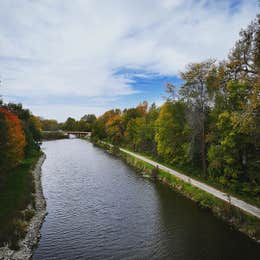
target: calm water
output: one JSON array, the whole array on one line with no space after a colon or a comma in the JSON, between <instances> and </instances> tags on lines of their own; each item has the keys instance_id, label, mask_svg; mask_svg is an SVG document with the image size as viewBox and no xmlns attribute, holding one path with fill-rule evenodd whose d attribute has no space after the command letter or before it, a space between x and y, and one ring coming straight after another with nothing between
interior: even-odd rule
<instances>
[{"instance_id":1,"label":"calm water","mask_svg":"<svg viewBox=\"0 0 260 260\"><path fill-rule=\"evenodd\" d=\"M42 168L43 172L42 178L44 194L47 200L47 206L48 214L42 227L42 237L33 259L134 259L247 259L260 259L260 247L243 235L235 231L230 230L228 226L214 217L210 213L199 208L192 202L162 184L153 182L138 175L121 161L109 155L102 150L85 141L77 139L53 141L43 143L43 148L47 156Z\"/></svg>"}]
</instances>

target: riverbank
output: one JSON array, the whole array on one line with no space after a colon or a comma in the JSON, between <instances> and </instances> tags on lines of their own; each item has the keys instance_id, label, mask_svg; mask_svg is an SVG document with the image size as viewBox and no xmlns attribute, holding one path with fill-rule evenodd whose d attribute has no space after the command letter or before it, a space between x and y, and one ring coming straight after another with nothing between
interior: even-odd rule
<instances>
[{"instance_id":1,"label":"riverbank","mask_svg":"<svg viewBox=\"0 0 260 260\"><path fill-rule=\"evenodd\" d=\"M123 152L118 149L114 148L107 144L101 142L97 142L96 145L121 158L124 159L127 164L135 168L135 169L143 174L148 175L161 181L172 187L181 193L188 198L196 202L201 207L206 209L211 210L214 215L228 223L232 227L240 231L259 243L260 243L260 220L257 218L243 211L227 202L216 197L174 176L168 172L153 166L150 164L127 153Z\"/></svg>"},{"instance_id":2,"label":"riverbank","mask_svg":"<svg viewBox=\"0 0 260 260\"><path fill-rule=\"evenodd\" d=\"M6 216L10 219L5 219L6 225L3 221L1 225L5 224L5 233L7 244L0 248L0 259L13 259L20 260L30 259L32 256L33 250L37 244L40 237L40 229L46 213L46 204L41 185L41 167L45 159L45 154L37 154L39 155L32 158L24 165L13 174L13 179L8 187L8 191L3 198L3 204L10 205L0 217ZM23 200L22 204L18 201L24 198L28 198Z\"/></svg>"}]
</instances>

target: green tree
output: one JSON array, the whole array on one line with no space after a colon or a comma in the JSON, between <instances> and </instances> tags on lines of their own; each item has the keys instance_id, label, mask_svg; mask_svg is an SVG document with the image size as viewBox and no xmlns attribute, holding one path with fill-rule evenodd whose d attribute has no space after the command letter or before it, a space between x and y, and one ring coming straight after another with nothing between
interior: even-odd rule
<instances>
[{"instance_id":1,"label":"green tree","mask_svg":"<svg viewBox=\"0 0 260 260\"><path fill-rule=\"evenodd\" d=\"M42 129L44 131L56 131L60 129L59 125L57 121L58 120L50 119L41 119Z\"/></svg>"},{"instance_id":2,"label":"green tree","mask_svg":"<svg viewBox=\"0 0 260 260\"><path fill-rule=\"evenodd\" d=\"M93 125L97 119L95 115L93 114L87 114L85 115L80 119L86 122L91 125Z\"/></svg>"},{"instance_id":3,"label":"green tree","mask_svg":"<svg viewBox=\"0 0 260 260\"><path fill-rule=\"evenodd\" d=\"M260 181L259 172L260 168L258 163L260 143L259 137L260 107L260 98L259 63L260 52L259 45L259 21L260 17L258 15L258 19L249 25L247 29L241 31L240 38L232 49L228 60L224 63L220 64L212 80L213 84L218 86L214 106L210 114L210 131L208 135L209 148L208 152L209 172L212 177L217 179L225 185L234 187L241 190L239 183L250 183L250 192L255 192L255 195L260 193L259 185Z\"/></svg>"},{"instance_id":4,"label":"green tree","mask_svg":"<svg viewBox=\"0 0 260 260\"><path fill-rule=\"evenodd\" d=\"M183 164L188 162L188 152L189 144L188 140L189 134L189 127L188 127L185 115L186 107L184 103L180 101L174 102L167 101L161 108L160 111L159 116L156 122L157 125L155 138L157 145L158 154L168 162L173 163Z\"/></svg>"},{"instance_id":5,"label":"green tree","mask_svg":"<svg viewBox=\"0 0 260 260\"><path fill-rule=\"evenodd\" d=\"M206 155L206 124L209 107L212 96L212 92L208 81L214 62L213 60L208 60L200 63L192 63L188 65L186 71L181 73L181 77L184 81L184 82L180 90L180 94L183 100L187 103L189 110L189 123L192 129L191 136L191 155L194 160L197 154L202 167L205 176L207 168Z\"/></svg>"},{"instance_id":6,"label":"green tree","mask_svg":"<svg viewBox=\"0 0 260 260\"><path fill-rule=\"evenodd\" d=\"M64 131L65 130L72 131L77 130L77 123L75 119L70 117L65 121L65 122L63 126Z\"/></svg>"}]
</instances>

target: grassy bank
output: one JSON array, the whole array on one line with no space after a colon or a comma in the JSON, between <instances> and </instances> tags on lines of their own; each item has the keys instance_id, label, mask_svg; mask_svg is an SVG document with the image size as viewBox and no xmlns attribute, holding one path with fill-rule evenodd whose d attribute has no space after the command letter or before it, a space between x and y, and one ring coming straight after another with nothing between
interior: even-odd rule
<instances>
[{"instance_id":1,"label":"grassy bank","mask_svg":"<svg viewBox=\"0 0 260 260\"><path fill-rule=\"evenodd\" d=\"M7 243L9 244L12 249L17 249L18 245L18 241L25 236L28 222L34 214L34 185L32 173L31 171L37 162L40 156L41 156L41 152L34 152L23 161L21 165L7 174L1 185L0 194L0 247ZM28 205L30 205L30 209L28 209Z\"/></svg>"},{"instance_id":2,"label":"grassy bank","mask_svg":"<svg viewBox=\"0 0 260 260\"><path fill-rule=\"evenodd\" d=\"M241 210L217 198L212 195L193 186L160 169L156 168L149 164L128 154L124 153L120 151L116 148L112 148L108 145L103 143L98 142L96 145L108 151L113 154L122 158L126 163L132 167L137 171L150 176L159 180L165 183L176 190L181 193L188 198L196 202L200 207L205 208L212 211L214 215L229 223L233 227L239 230L243 233L256 240L256 241L260 241L260 220L253 216L247 214Z\"/></svg>"}]
</instances>

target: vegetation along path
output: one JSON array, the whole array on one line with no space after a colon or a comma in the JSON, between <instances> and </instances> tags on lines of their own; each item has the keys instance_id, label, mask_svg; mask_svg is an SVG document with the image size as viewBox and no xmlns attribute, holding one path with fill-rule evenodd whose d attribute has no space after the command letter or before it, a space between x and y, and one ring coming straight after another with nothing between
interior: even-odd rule
<instances>
[{"instance_id":1,"label":"vegetation along path","mask_svg":"<svg viewBox=\"0 0 260 260\"><path fill-rule=\"evenodd\" d=\"M218 190L210 186L196 180L178 172L163 165L149 159L145 157L129 151L122 148L120 148L121 151L137 158L144 161L145 162L171 174L188 183L199 188L200 189L205 191L213 195L218 198L227 202L258 218L260 218L260 209L241 200L228 194Z\"/></svg>"}]
</instances>

